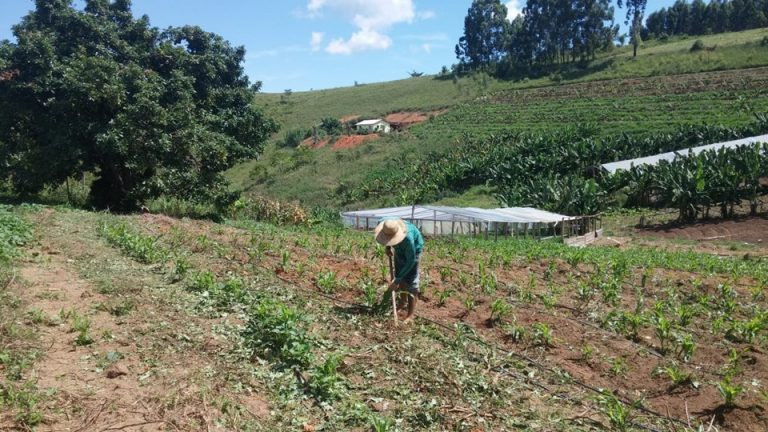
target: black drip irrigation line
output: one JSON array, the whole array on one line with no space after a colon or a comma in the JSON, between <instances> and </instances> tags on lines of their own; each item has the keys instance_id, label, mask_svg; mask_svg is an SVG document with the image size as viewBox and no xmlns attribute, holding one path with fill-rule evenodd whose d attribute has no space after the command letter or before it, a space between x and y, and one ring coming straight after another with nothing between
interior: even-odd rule
<instances>
[{"instance_id":1,"label":"black drip irrigation line","mask_svg":"<svg viewBox=\"0 0 768 432\"><path fill-rule=\"evenodd\" d=\"M496 349L511 356L527 362L542 370L552 374L557 375L557 371L525 355L514 352L505 348L484 340L478 336L470 334L468 338L484 346ZM288 279L276 274L275 276L282 281L290 285L299 289L324 298L332 302L339 303L354 307L359 309L374 310L369 306L348 301L320 292L316 290L303 287ZM680 419L668 415L664 415L651 409L636 404L620 396L615 392L610 392L619 402L625 405L657 418L679 424L687 427L688 423ZM582 388L598 395L606 395L606 392L595 387L570 377L569 381ZM455 329L443 323L431 319L418 314L414 314L415 317L454 333ZM542 384L530 378L525 378L535 383L535 386L543 389L554 396L562 397L562 395L552 391ZM662 432L650 426L632 423L633 425L652 432ZM570 400L577 400L573 398L567 397ZM576 401L583 403L580 399Z\"/></svg>"}]
</instances>

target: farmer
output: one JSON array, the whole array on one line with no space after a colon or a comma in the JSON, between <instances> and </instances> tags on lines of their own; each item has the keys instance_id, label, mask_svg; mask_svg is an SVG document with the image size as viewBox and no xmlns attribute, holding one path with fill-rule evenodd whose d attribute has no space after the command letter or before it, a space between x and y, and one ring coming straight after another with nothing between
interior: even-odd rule
<instances>
[{"instance_id":1,"label":"farmer","mask_svg":"<svg viewBox=\"0 0 768 432\"><path fill-rule=\"evenodd\" d=\"M401 293L399 303L403 304L407 300L408 310L405 321L409 320L415 312L415 299L420 293L419 263L423 249L424 239L416 226L399 218L389 218L381 221L375 229L375 238L378 243L386 247L386 252L389 257L393 257L394 248L394 278L388 288L384 301L390 296L392 291Z\"/></svg>"}]
</instances>

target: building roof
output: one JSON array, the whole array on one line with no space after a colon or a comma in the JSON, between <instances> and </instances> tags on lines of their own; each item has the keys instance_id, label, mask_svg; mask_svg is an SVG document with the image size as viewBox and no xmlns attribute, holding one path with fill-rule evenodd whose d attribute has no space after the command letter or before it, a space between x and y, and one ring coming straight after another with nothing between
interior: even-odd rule
<instances>
[{"instance_id":1,"label":"building roof","mask_svg":"<svg viewBox=\"0 0 768 432\"><path fill-rule=\"evenodd\" d=\"M661 160L673 160L679 156L691 154L695 155L707 150L716 150L722 148L731 148L756 143L768 142L768 134L720 143L711 144L683 150L659 154L651 156L603 164L602 167L611 173L621 170L630 170L632 166L647 165L655 165Z\"/></svg>"},{"instance_id":2,"label":"building roof","mask_svg":"<svg viewBox=\"0 0 768 432\"><path fill-rule=\"evenodd\" d=\"M557 223L567 220L578 219L575 217L567 216L527 207L514 207L490 209L485 209L470 207L454 207L423 205L385 208L345 212L341 213L343 222L348 225L354 225L355 220L368 218L377 222L380 218L391 217L398 217L405 220L426 220L468 222L494 222L517 223Z\"/></svg>"},{"instance_id":3,"label":"building roof","mask_svg":"<svg viewBox=\"0 0 768 432\"><path fill-rule=\"evenodd\" d=\"M364 120L357 123L356 122L356 126L361 126L374 125L380 123L386 123L386 121L382 119L373 119L371 120Z\"/></svg>"}]
</instances>

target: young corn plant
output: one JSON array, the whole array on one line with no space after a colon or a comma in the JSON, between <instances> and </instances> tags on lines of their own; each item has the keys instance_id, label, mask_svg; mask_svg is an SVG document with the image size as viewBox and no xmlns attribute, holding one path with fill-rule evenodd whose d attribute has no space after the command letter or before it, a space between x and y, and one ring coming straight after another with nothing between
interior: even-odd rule
<instances>
[{"instance_id":1,"label":"young corn plant","mask_svg":"<svg viewBox=\"0 0 768 432\"><path fill-rule=\"evenodd\" d=\"M734 348L729 351L728 357L728 361L724 367L724 374L727 376L733 376L737 375L741 373L741 366L743 351L740 351Z\"/></svg>"},{"instance_id":2,"label":"young corn plant","mask_svg":"<svg viewBox=\"0 0 768 432\"><path fill-rule=\"evenodd\" d=\"M696 344L693 338L690 334L685 334L683 335L676 335L675 339L676 347L676 356L686 362L691 360L696 349Z\"/></svg>"},{"instance_id":3,"label":"young corn plant","mask_svg":"<svg viewBox=\"0 0 768 432\"><path fill-rule=\"evenodd\" d=\"M390 272L388 264L381 264L379 267L381 281L385 282L389 282L390 276Z\"/></svg>"},{"instance_id":4,"label":"young corn plant","mask_svg":"<svg viewBox=\"0 0 768 432\"><path fill-rule=\"evenodd\" d=\"M619 301L621 290L621 285L618 279L612 279L608 281L600 284L600 288L602 292L604 302L609 305L613 306L617 306Z\"/></svg>"},{"instance_id":5,"label":"young corn plant","mask_svg":"<svg viewBox=\"0 0 768 432\"><path fill-rule=\"evenodd\" d=\"M640 287L644 289L645 288L647 287L649 279L651 278L652 271L651 269L646 267L643 271L641 277L641 282Z\"/></svg>"},{"instance_id":6,"label":"young corn plant","mask_svg":"<svg viewBox=\"0 0 768 432\"><path fill-rule=\"evenodd\" d=\"M547 324L543 323L534 323L532 326L532 339L535 346L554 347L553 343L554 339L552 330Z\"/></svg>"},{"instance_id":7,"label":"young corn plant","mask_svg":"<svg viewBox=\"0 0 768 432\"><path fill-rule=\"evenodd\" d=\"M375 285L372 281L368 280L363 280L361 283L361 290L363 294L364 300L365 305L369 307L374 307L378 304L378 300L377 289Z\"/></svg>"},{"instance_id":8,"label":"young corn plant","mask_svg":"<svg viewBox=\"0 0 768 432\"><path fill-rule=\"evenodd\" d=\"M92 344L94 341L90 334L91 320L89 317L75 313L72 315L71 332L76 332L78 333L75 339L75 344L79 346L84 346Z\"/></svg>"},{"instance_id":9,"label":"young corn plant","mask_svg":"<svg viewBox=\"0 0 768 432\"><path fill-rule=\"evenodd\" d=\"M439 307L444 307L447 301L455 292L455 291L447 287L438 292L437 306Z\"/></svg>"},{"instance_id":10,"label":"young corn plant","mask_svg":"<svg viewBox=\"0 0 768 432\"><path fill-rule=\"evenodd\" d=\"M610 358L609 361L609 371L612 375L617 376L624 376L628 372L629 368L628 364L626 362L623 358Z\"/></svg>"},{"instance_id":11,"label":"young corn plant","mask_svg":"<svg viewBox=\"0 0 768 432\"><path fill-rule=\"evenodd\" d=\"M653 322L655 333L658 339L659 339L660 347L659 351L664 355L667 351L668 347L667 345L670 340L672 335L671 331L672 329L672 325L671 321L667 319L665 315L657 311L654 316Z\"/></svg>"},{"instance_id":12,"label":"young corn plant","mask_svg":"<svg viewBox=\"0 0 768 432\"><path fill-rule=\"evenodd\" d=\"M324 293L329 294L333 294L339 286L339 281L335 272L330 270L326 271L321 271L317 278L317 285Z\"/></svg>"},{"instance_id":13,"label":"young corn plant","mask_svg":"<svg viewBox=\"0 0 768 432\"><path fill-rule=\"evenodd\" d=\"M594 356L595 350L596 350L594 346L587 344L586 344L580 348L580 359L582 362L589 363L592 359Z\"/></svg>"},{"instance_id":14,"label":"young corn plant","mask_svg":"<svg viewBox=\"0 0 768 432\"><path fill-rule=\"evenodd\" d=\"M503 327L506 338L514 342L520 342L525 339L526 331L523 326L512 323L504 323Z\"/></svg>"},{"instance_id":15,"label":"young corn plant","mask_svg":"<svg viewBox=\"0 0 768 432\"><path fill-rule=\"evenodd\" d=\"M670 379L671 383L669 390L672 390L681 386L689 384L693 384L693 380L691 374L683 370L675 364L671 364L671 365L663 367L659 367L654 371L656 375L665 375Z\"/></svg>"},{"instance_id":16,"label":"young corn plant","mask_svg":"<svg viewBox=\"0 0 768 432\"><path fill-rule=\"evenodd\" d=\"M177 257L174 261L174 266L171 275L171 282L174 283L182 281L187 275L192 266L188 259L184 257Z\"/></svg>"},{"instance_id":17,"label":"young corn plant","mask_svg":"<svg viewBox=\"0 0 768 432\"><path fill-rule=\"evenodd\" d=\"M448 267L443 266L439 268L439 274L442 282L446 282L449 281L452 275L452 270Z\"/></svg>"},{"instance_id":18,"label":"young corn plant","mask_svg":"<svg viewBox=\"0 0 768 432\"><path fill-rule=\"evenodd\" d=\"M768 312L758 312L757 314L748 320L742 321L737 320L732 322L726 332L726 337L732 341L748 343L752 344L755 340L768 325Z\"/></svg>"},{"instance_id":19,"label":"young corn plant","mask_svg":"<svg viewBox=\"0 0 768 432\"><path fill-rule=\"evenodd\" d=\"M281 259L279 263L278 262L277 270L282 272L286 272L289 270L290 262L290 255L291 255L289 250L283 250L281 254Z\"/></svg>"},{"instance_id":20,"label":"young corn plant","mask_svg":"<svg viewBox=\"0 0 768 432\"><path fill-rule=\"evenodd\" d=\"M492 326L498 323L511 313L512 309L511 305L503 299L499 298L491 303L491 314L489 322Z\"/></svg>"},{"instance_id":21,"label":"young corn plant","mask_svg":"<svg viewBox=\"0 0 768 432\"><path fill-rule=\"evenodd\" d=\"M553 309L554 307L557 303L557 296L552 294L545 294L541 295L541 300L546 309L549 310Z\"/></svg>"},{"instance_id":22,"label":"young corn plant","mask_svg":"<svg viewBox=\"0 0 768 432\"><path fill-rule=\"evenodd\" d=\"M590 284L584 282L580 282L577 287L577 295L582 307L587 306L593 298L595 294L595 290L593 288Z\"/></svg>"},{"instance_id":23,"label":"young corn plant","mask_svg":"<svg viewBox=\"0 0 768 432\"><path fill-rule=\"evenodd\" d=\"M338 399L341 395L343 391L343 380L341 376L338 372L338 368L342 363L343 359L343 355L339 354L333 354L328 356L322 364L312 369L312 376L309 382L309 388L311 393L317 398L323 401L329 402Z\"/></svg>"},{"instance_id":24,"label":"young corn plant","mask_svg":"<svg viewBox=\"0 0 768 432\"><path fill-rule=\"evenodd\" d=\"M371 415L369 419L370 424L372 432L393 432L396 430L396 426L395 421L389 418L377 416L378 415Z\"/></svg>"},{"instance_id":25,"label":"young corn plant","mask_svg":"<svg viewBox=\"0 0 768 432\"><path fill-rule=\"evenodd\" d=\"M557 269L557 265L555 261L550 261L547 266L547 267L544 272L544 280L548 281L552 281L554 275Z\"/></svg>"},{"instance_id":26,"label":"young corn plant","mask_svg":"<svg viewBox=\"0 0 768 432\"><path fill-rule=\"evenodd\" d=\"M723 380L717 383L717 387L718 391L723 399L723 406L726 408L732 408L736 406L736 400L745 390L743 386L733 383L731 376L726 376Z\"/></svg>"},{"instance_id":27,"label":"young corn plant","mask_svg":"<svg viewBox=\"0 0 768 432\"><path fill-rule=\"evenodd\" d=\"M692 321L696 314L696 310L693 306L685 304L679 304L674 307L673 311L677 317L679 326L684 328L691 324Z\"/></svg>"},{"instance_id":28,"label":"young corn plant","mask_svg":"<svg viewBox=\"0 0 768 432\"><path fill-rule=\"evenodd\" d=\"M624 336L633 341L638 342L639 340L639 332L646 322L645 316L641 313L627 312L623 312L621 316L622 325L621 326L622 332Z\"/></svg>"},{"instance_id":29,"label":"young corn plant","mask_svg":"<svg viewBox=\"0 0 768 432\"><path fill-rule=\"evenodd\" d=\"M608 419L613 428L621 432L629 430L631 423L632 408L618 399L614 394L605 391L598 396L597 397L597 402Z\"/></svg>"},{"instance_id":30,"label":"young corn plant","mask_svg":"<svg viewBox=\"0 0 768 432\"><path fill-rule=\"evenodd\" d=\"M471 312L476 308L476 301L473 295L468 295L464 298L463 303L465 308L465 312L464 315L467 315Z\"/></svg>"}]
</instances>

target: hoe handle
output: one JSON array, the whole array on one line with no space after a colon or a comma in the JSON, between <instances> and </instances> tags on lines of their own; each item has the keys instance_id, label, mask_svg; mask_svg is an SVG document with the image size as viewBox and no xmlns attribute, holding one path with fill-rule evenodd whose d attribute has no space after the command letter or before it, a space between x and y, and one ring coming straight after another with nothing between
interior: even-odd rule
<instances>
[{"instance_id":1,"label":"hoe handle","mask_svg":"<svg viewBox=\"0 0 768 432\"><path fill-rule=\"evenodd\" d=\"M397 308L396 297L396 293L394 289L391 292L391 296L393 313L393 317L395 325L399 324L398 323ZM390 283L394 281L394 269L393 258L390 254L389 257L390 281Z\"/></svg>"}]
</instances>

